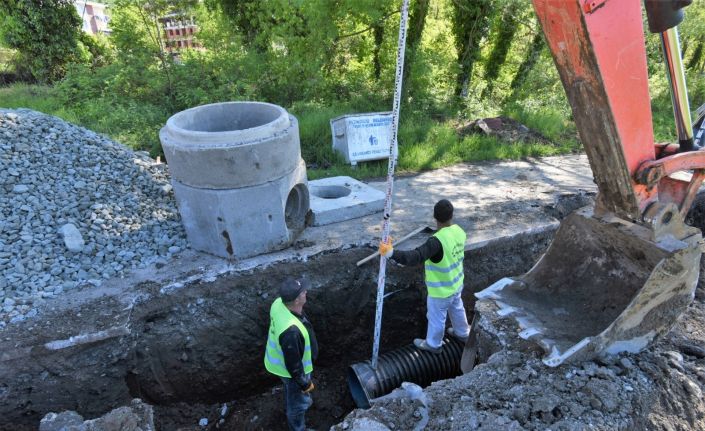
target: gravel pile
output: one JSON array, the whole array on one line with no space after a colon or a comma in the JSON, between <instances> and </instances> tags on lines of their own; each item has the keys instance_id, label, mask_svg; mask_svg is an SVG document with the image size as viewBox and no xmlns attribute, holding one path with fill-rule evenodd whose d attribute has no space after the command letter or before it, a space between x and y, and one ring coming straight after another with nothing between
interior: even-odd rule
<instances>
[{"instance_id":1,"label":"gravel pile","mask_svg":"<svg viewBox=\"0 0 705 431\"><path fill-rule=\"evenodd\" d=\"M81 286L99 285L103 279L122 276L131 269L141 268L168 257L188 246L169 181L166 166L151 159L146 152L135 152L102 136L54 117L28 110L0 110L0 326L36 315L36 308L43 300Z\"/></svg>"}]
</instances>

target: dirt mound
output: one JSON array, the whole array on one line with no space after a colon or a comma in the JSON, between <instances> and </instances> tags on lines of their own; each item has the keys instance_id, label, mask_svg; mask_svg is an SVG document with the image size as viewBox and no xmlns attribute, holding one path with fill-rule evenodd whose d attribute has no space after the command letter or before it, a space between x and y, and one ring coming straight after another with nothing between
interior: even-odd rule
<instances>
[{"instance_id":1,"label":"dirt mound","mask_svg":"<svg viewBox=\"0 0 705 431\"><path fill-rule=\"evenodd\" d=\"M513 119L503 116L498 117L479 119L458 125L456 128L457 133L462 137L472 134L483 134L487 136L497 136L500 140L512 143L535 143L554 144L552 141L538 132L533 130Z\"/></svg>"}]
</instances>

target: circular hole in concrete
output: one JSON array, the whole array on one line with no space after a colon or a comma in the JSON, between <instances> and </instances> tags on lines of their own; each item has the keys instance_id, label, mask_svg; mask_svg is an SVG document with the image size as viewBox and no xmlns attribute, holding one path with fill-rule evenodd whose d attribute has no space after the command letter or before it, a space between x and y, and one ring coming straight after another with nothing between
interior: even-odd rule
<instances>
[{"instance_id":1,"label":"circular hole in concrete","mask_svg":"<svg viewBox=\"0 0 705 431\"><path fill-rule=\"evenodd\" d=\"M244 130L262 126L273 122L286 113L283 109L277 106L262 103L244 102L225 103L201 106L196 109L192 109L176 114L173 118L173 125L182 129L197 132L223 132Z\"/></svg>"},{"instance_id":2,"label":"circular hole in concrete","mask_svg":"<svg viewBox=\"0 0 705 431\"><path fill-rule=\"evenodd\" d=\"M315 186L311 188L311 193L315 196L325 199L337 199L347 196L352 192L349 188L342 186Z\"/></svg>"},{"instance_id":3,"label":"circular hole in concrete","mask_svg":"<svg viewBox=\"0 0 705 431\"><path fill-rule=\"evenodd\" d=\"M669 224L672 218L673 214L669 211L670 212L665 213L663 217L662 218L662 223L665 225Z\"/></svg>"},{"instance_id":4,"label":"circular hole in concrete","mask_svg":"<svg viewBox=\"0 0 705 431\"><path fill-rule=\"evenodd\" d=\"M310 206L309 199L309 191L305 184L297 184L289 193L285 206L285 222L288 229L300 229L304 227L306 214L308 211Z\"/></svg>"}]
</instances>

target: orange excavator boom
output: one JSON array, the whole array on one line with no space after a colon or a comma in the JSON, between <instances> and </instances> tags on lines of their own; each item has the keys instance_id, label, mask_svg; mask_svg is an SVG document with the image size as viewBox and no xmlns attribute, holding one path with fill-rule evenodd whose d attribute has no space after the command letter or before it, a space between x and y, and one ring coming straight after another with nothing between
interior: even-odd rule
<instances>
[{"instance_id":1,"label":"orange excavator boom","mask_svg":"<svg viewBox=\"0 0 705 431\"><path fill-rule=\"evenodd\" d=\"M476 295L480 300L493 301L501 314L513 316L518 323L521 337L537 342L546 352L544 363L554 366L568 360L585 359L601 354L640 350L668 331L692 300L698 277L702 237L699 230L685 225L684 219L705 176L705 153L694 144L683 69L679 51L677 25L683 18L683 8L690 0L645 0L649 29L661 36L678 133L677 144L658 144L654 143L641 3L637 0L533 0L533 4L564 87L598 190L595 207L578 210L563 220L548 251L527 274L500 280ZM690 175L686 180L673 174L682 171Z\"/></svg>"}]
</instances>

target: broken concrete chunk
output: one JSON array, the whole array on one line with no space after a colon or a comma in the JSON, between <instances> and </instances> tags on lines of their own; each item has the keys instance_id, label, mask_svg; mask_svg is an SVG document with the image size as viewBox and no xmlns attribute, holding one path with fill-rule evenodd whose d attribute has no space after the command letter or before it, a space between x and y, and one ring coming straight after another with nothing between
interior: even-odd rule
<instances>
[{"instance_id":1,"label":"broken concrete chunk","mask_svg":"<svg viewBox=\"0 0 705 431\"><path fill-rule=\"evenodd\" d=\"M83 417L74 411L65 411L58 414L51 412L44 416L39 425L39 431L69 431L78 430L83 424Z\"/></svg>"},{"instance_id":2,"label":"broken concrete chunk","mask_svg":"<svg viewBox=\"0 0 705 431\"><path fill-rule=\"evenodd\" d=\"M683 376L681 382L683 386L687 393L688 393L696 399L702 399L702 391L698 385L689 378L687 376Z\"/></svg>"},{"instance_id":3,"label":"broken concrete chunk","mask_svg":"<svg viewBox=\"0 0 705 431\"><path fill-rule=\"evenodd\" d=\"M390 431L390 428L379 422L368 418L357 418L352 421L351 427L347 428L352 431Z\"/></svg>"},{"instance_id":4,"label":"broken concrete chunk","mask_svg":"<svg viewBox=\"0 0 705 431\"><path fill-rule=\"evenodd\" d=\"M69 251L77 253L82 251L85 244L84 240L81 234L77 228L72 223L67 223L59 229L59 233L62 235L65 245Z\"/></svg>"},{"instance_id":5,"label":"broken concrete chunk","mask_svg":"<svg viewBox=\"0 0 705 431\"><path fill-rule=\"evenodd\" d=\"M619 362L623 369L630 370L634 369L634 364L627 358L621 358Z\"/></svg>"},{"instance_id":6,"label":"broken concrete chunk","mask_svg":"<svg viewBox=\"0 0 705 431\"><path fill-rule=\"evenodd\" d=\"M139 399L133 399L129 407L125 406L117 408L99 418L91 420L83 421L83 417L73 411L66 411L58 414L54 413L49 413L41 420L39 430L42 431L155 431L155 429L152 406L144 403Z\"/></svg>"},{"instance_id":7,"label":"broken concrete chunk","mask_svg":"<svg viewBox=\"0 0 705 431\"><path fill-rule=\"evenodd\" d=\"M671 367L676 369L684 373L683 362L684 360L682 355L678 352L674 351L668 351L663 353L663 356L667 358L668 363Z\"/></svg>"}]
</instances>

